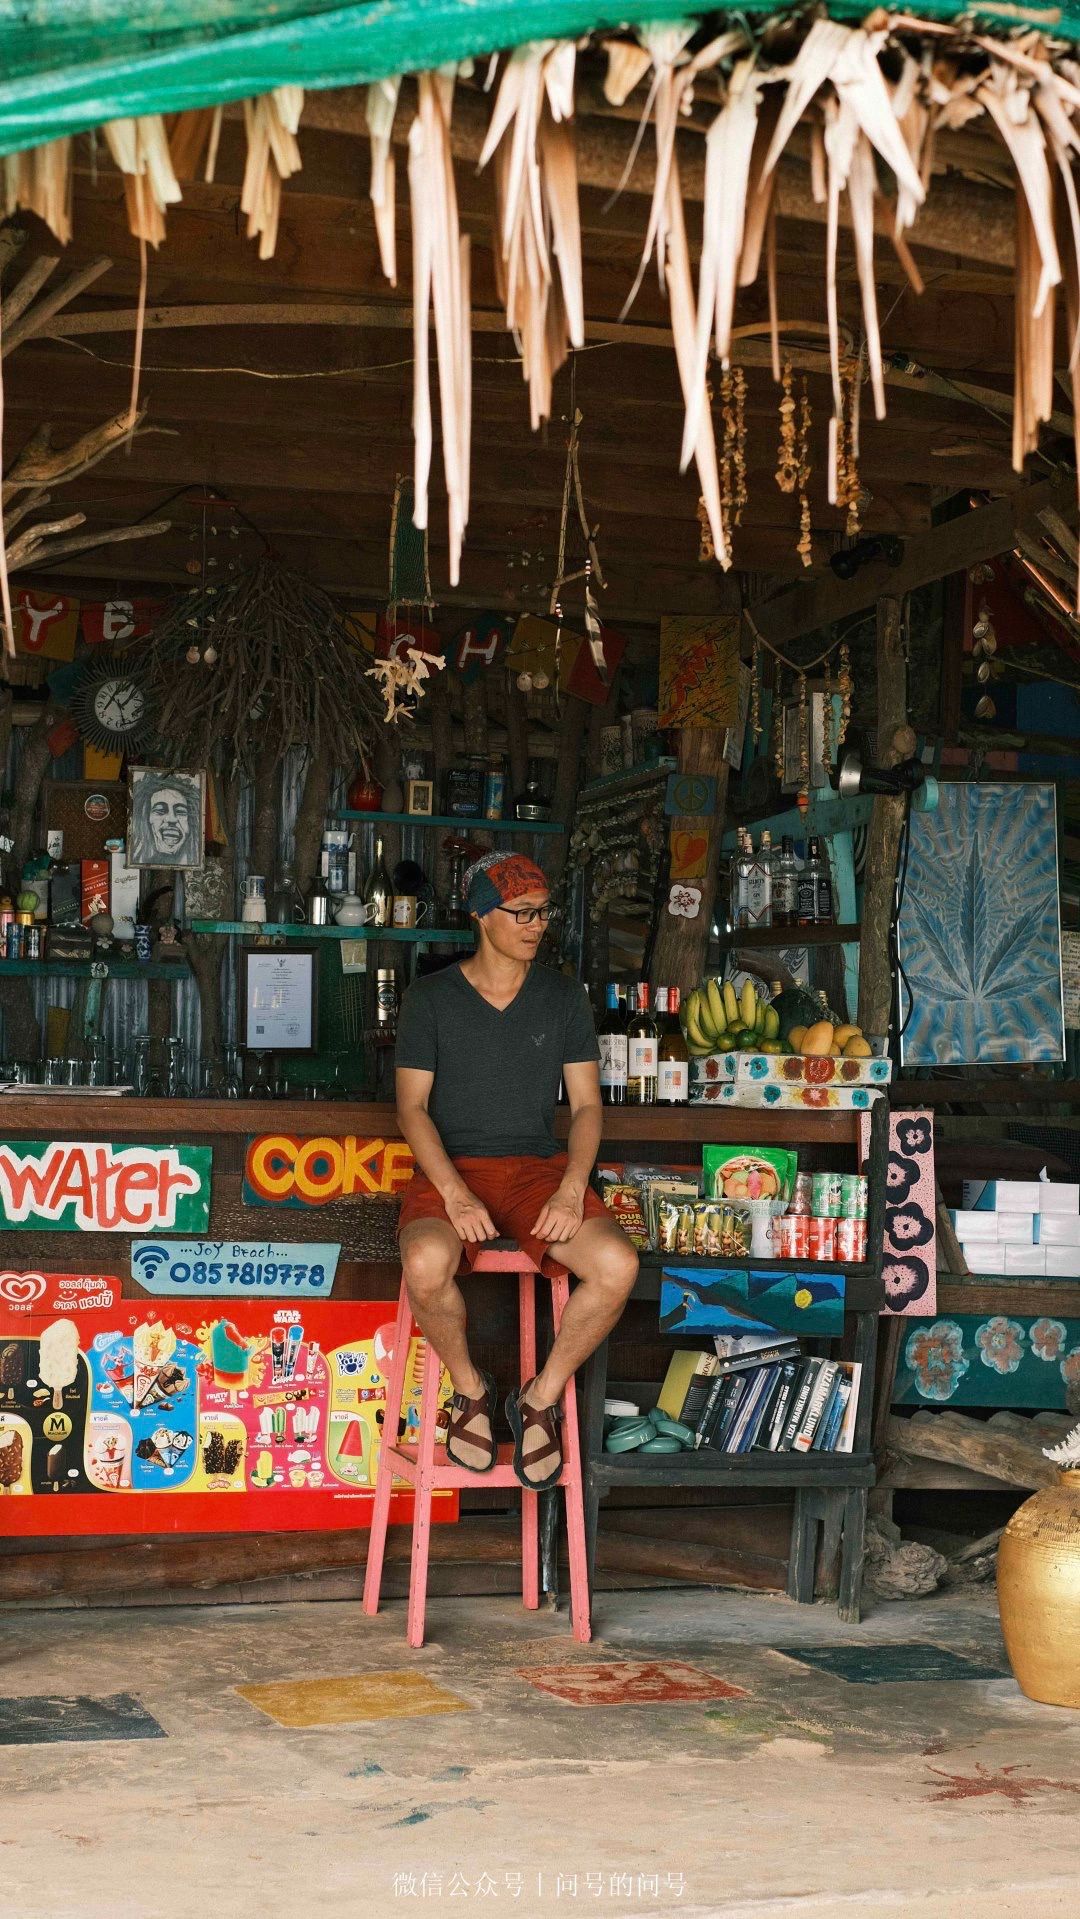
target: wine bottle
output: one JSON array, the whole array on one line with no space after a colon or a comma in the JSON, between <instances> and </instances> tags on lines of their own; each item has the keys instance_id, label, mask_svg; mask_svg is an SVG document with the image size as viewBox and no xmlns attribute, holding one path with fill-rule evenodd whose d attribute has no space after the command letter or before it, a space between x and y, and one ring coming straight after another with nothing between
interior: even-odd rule
<instances>
[{"instance_id":1,"label":"wine bottle","mask_svg":"<svg viewBox=\"0 0 1080 1919\"><path fill-rule=\"evenodd\" d=\"M647 982L639 982L636 989L636 1008L627 1025L628 1057L627 1104L652 1104L656 1101L658 1065L658 1036L656 1024L649 1010L649 987Z\"/></svg>"},{"instance_id":2,"label":"wine bottle","mask_svg":"<svg viewBox=\"0 0 1080 1919\"><path fill-rule=\"evenodd\" d=\"M606 1011L598 1029L598 1039L600 1051L600 1080L602 1099L606 1105L624 1105L627 1100L627 1028L620 1006L618 985L612 981L606 988Z\"/></svg>"},{"instance_id":3,"label":"wine bottle","mask_svg":"<svg viewBox=\"0 0 1080 1919\"><path fill-rule=\"evenodd\" d=\"M660 1029L658 1044L657 1103L663 1105L679 1105L689 1102L689 1054L679 1020L680 992L677 987L657 988L657 1021Z\"/></svg>"},{"instance_id":4,"label":"wine bottle","mask_svg":"<svg viewBox=\"0 0 1080 1919\"><path fill-rule=\"evenodd\" d=\"M779 857L774 870L772 902L772 917L774 925L784 927L798 924L798 900L797 896L798 874L792 837L783 835Z\"/></svg>"},{"instance_id":5,"label":"wine bottle","mask_svg":"<svg viewBox=\"0 0 1080 1919\"><path fill-rule=\"evenodd\" d=\"M390 926L392 920L393 898L393 884L384 860L383 841L381 835L376 841L373 862L365 882L364 903L375 909L369 924L382 928Z\"/></svg>"}]
</instances>

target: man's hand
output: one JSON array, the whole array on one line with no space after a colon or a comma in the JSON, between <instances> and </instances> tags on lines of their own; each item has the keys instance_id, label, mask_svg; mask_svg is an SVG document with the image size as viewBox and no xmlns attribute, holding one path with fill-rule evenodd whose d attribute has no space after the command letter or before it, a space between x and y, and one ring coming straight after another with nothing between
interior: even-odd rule
<instances>
[{"instance_id":1,"label":"man's hand","mask_svg":"<svg viewBox=\"0 0 1080 1919\"><path fill-rule=\"evenodd\" d=\"M578 1186L564 1182L554 1192L541 1210L531 1235L554 1244L570 1240L581 1227L583 1216L583 1192Z\"/></svg>"},{"instance_id":2,"label":"man's hand","mask_svg":"<svg viewBox=\"0 0 1080 1919\"><path fill-rule=\"evenodd\" d=\"M444 1200L447 1216L462 1242L480 1242L497 1237L497 1230L486 1208L467 1188Z\"/></svg>"}]
</instances>

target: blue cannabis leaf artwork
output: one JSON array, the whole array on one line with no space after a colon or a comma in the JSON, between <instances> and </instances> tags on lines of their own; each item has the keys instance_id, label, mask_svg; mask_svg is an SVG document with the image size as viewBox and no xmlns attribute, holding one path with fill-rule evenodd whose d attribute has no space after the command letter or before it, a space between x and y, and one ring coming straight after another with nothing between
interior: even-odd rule
<instances>
[{"instance_id":1,"label":"blue cannabis leaf artwork","mask_svg":"<svg viewBox=\"0 0 1080 1919\"><path fill-rule=\"evenodd\" d=\"M911 1007L901 1044L904 1065L1057 1061L1063 1057L1063 1040L1056 806L1052 785L943 784L937 811L912 814L909 857L899 928L899 950L906 983L901 980L901 1020Z\"/></svg>"}]
</instances>

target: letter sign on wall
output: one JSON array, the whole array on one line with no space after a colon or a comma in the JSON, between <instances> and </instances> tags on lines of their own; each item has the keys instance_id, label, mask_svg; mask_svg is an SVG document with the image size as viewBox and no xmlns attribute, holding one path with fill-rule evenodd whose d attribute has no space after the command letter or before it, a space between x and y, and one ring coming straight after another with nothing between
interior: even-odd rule
<instances>
[{"instance_id":1,"label":"letter sign on wall","mask_svg":"<svg viewBox=\"0 0 1080 1919\"><path fill-rule=\"evenodd\" d=\"M412 1152L404 1140L360 1139L354 1136L303 1138L281 1135L251 1137L246 1146L244 1176L244 1199L249 1205L307 1207L324 1205L336 1200L393 1196L411 1180L414 1165Z\"/></svg>"},{"instance_id":2,"label":"letter sign on wall","mask_svg":"<svg viewBox=\"0 0 1080 1919\"><path fill-rule=\"evenodd\" d=\"M109 1143L17 1140L0 1142L0 1229L30 1229L135 1233L151 1231L203 1233L208 1225L212 1151L209 1147L120 1145Z\"/></svg>"}]
</instances>

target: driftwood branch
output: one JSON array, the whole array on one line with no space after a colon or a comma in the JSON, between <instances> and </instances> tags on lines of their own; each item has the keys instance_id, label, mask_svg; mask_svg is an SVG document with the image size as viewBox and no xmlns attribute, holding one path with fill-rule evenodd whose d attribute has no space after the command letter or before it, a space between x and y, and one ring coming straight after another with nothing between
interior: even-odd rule
<instances>
[{"instance_id":1,"label":"driftwood branch","mask_svg":"<svg viewBox=\"0 0 1080 1919\"><path fill-rule=\"evenodd\" d=\"M22 552L24 542L33 542L40 531L37 527L29 528L14 545L9 555L9 570L55 559L97 547L157 536L169 530L172 521L162 520L92 532L76 538L57 540L50 546L30 545ZM74 515L70 522L56 522L56 527L84 522L85 515ZM19 549L19 558L12 557Z\"/></svg>"},{"instance_id":2,"label":"driftwood branch","mask_svg":"<svg viewBox=\"0 0 1080 1919\"><path fill-rule=\"evenodd\" d=\"M51 445L51 427L46 424L37 429L10 467L3 485L4 499L25 488L66 484L86 473L131 433L135 438L150 432L175 436L175 429L143 426L146 410L144 406L137 412L133 428L129 411L125 409L104 423L89 430L65 448L57 449Z\"/></svg>"},{"instance_id":3,"label":"driftwood branch","mask_svg":"<svg viewBox=\"0 0 1080 1919\"><path fill-rule=\"evenodd\" d=\"M44 329L64 307L99 279L112 267L112 260L106 256L100 256L85 267L71 274L36 304L25 308L9 329L6 322L3 330L2 353L5 358L18 346Z\"/></svg>"}]
</instances>

